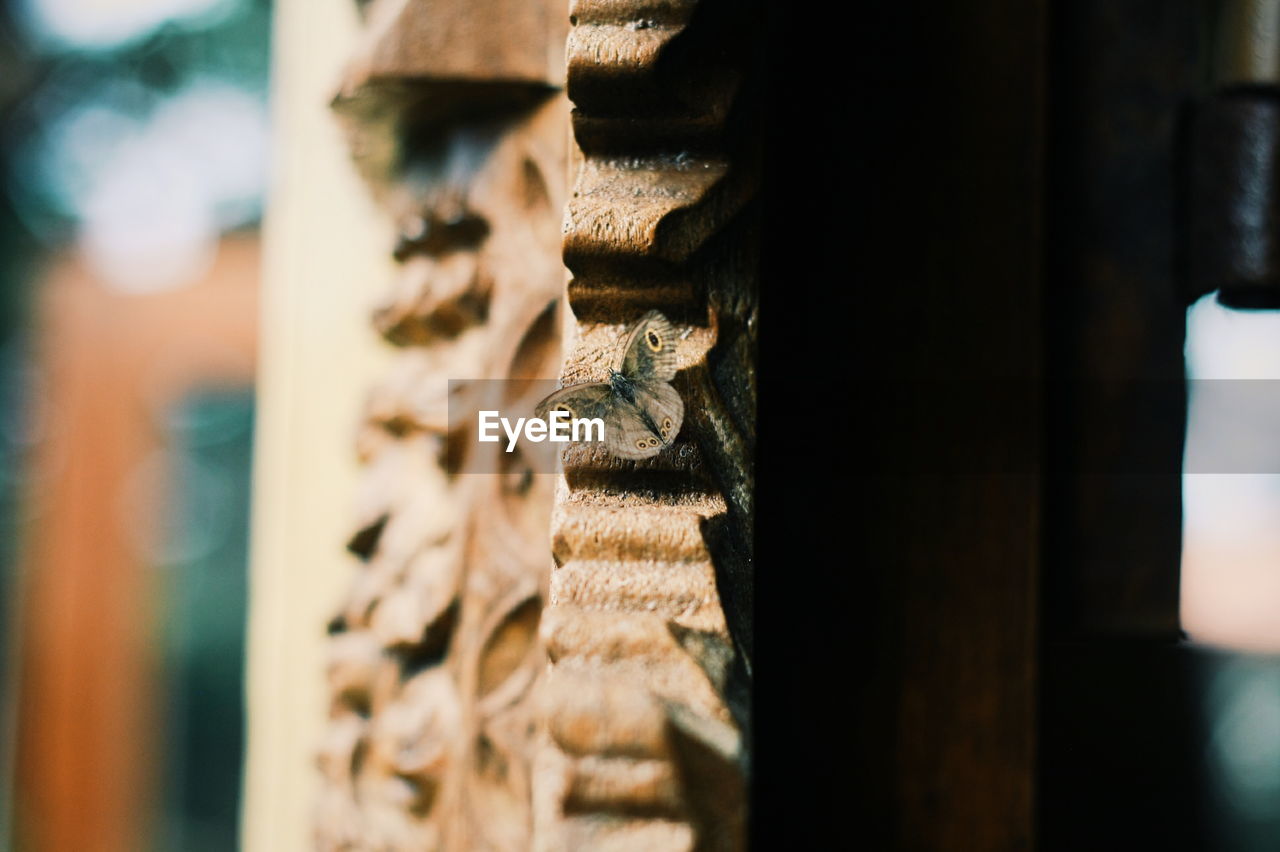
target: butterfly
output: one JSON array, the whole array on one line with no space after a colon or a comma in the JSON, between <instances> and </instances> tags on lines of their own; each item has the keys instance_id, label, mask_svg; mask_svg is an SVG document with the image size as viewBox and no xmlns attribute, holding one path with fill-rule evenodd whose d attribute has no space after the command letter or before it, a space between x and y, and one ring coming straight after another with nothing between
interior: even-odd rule
<instances>
[{"instance_id":1,"label":"butterfly","mask_svg":"<svg viewBox=\"0 0 1280 852\"><path fill-rule=\"evenodd\" d=\"M557 390L539 403L535 412L542 418L551 410L565 410L571 419L602 419L604 423L604 444L611 453L621 458L639 459L652 457L673 442L682 425L684 406L680 395L669 382L676 374L676 329L659 311L653 310L643 316L630 330L605 382L579 384Z\"/></svg>"}]
</instances>

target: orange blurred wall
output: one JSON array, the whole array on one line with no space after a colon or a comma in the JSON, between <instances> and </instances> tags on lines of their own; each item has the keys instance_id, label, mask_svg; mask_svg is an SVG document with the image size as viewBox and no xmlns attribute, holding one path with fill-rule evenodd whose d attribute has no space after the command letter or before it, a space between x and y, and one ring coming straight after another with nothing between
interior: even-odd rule
<instances>
[{"instance_id":1,"label":"orange blurred wall","mask_svg":"<svg viewBox=\"0 0 1280 852\"><path fill-rule=\"evenodd\" d=\"M256 233L225 238L205 279L175 290L143 295L111 291L73 257L57 262L42 285L34 333L36 366L44 378L40 421L44 426L24 501L30 517L24 549L15 812L18 847L25 850L81 850L133 852L148 846L149 821L156 812L159 709L156 576L139 548L139 535L158 525L164 497L140 504L126 499L127 486L141 464L162 446L160 418L166 407L199 386L247 386L253 384L256 358L260 250Z\"/></svg>"}]
</instances>

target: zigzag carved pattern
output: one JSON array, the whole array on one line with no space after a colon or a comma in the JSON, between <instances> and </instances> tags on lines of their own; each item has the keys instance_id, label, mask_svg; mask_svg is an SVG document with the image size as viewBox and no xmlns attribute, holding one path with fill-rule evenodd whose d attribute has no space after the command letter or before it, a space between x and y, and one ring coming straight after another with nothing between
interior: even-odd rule
<instances>
[{"instance_id":1,"label":"zigzag carved pattern","mask_svg":"<svg viewBox=\"0 0 1280 852\"><path fill-rule=\"evenodd\" d=\"M675 445L653 459L633 463L577 447L566 454L552 521L553 568L541 631L553 667L544 685L545 743L534 785L537 849L652 850L745 849L745 689L750 626L725 605L726 584L749 584L750 454L754 439L754 341L756 283L750 239L759 162L726 134L747 72L739 53L702 49L719 38L726 15L705 3L578 0L572 4L568 57L568 89L581 159L566 211L564 258L573 275L567 295L579 325L561 376L564 383L599 381L630 320L658 306L683 330L676 386L684 396L688 418Z\"/></svg>"}]
</instances>

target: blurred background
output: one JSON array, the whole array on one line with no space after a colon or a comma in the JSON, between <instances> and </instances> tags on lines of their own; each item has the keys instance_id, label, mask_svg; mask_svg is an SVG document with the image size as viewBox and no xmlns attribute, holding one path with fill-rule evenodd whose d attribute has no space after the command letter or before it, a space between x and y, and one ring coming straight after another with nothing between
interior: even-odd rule
<instances>
[{"instance_id":1,"label":"blurred background","mask_svg":"<svg viewBox=\"0 0 1280 852\"><path fill-rule=\"evenodd\" d=\"M1188 416L1183 481L1183 547L1180 598L1182 626L1194 646L1204 646L1192 656L1194 716L1203 739L1196 743L1204 800L1199 803L1210 835L1221 849L1266 850L1280 843L1280 657L1280 501L1280 311L1232 311L1210 294L1188 310L1187 340Z\"/></svg>"},{"instance_id":2,"label":"blurred background","mask_svg":"<svg viewBox=\"0 0 1280 852\"><path fill-rule=\"evenodd\" d=\"M250 484L260 263L259 237L269 154L268 90L271 6L268 0L13 0L0 10L0 547L1 674L0 849L235 849L244 745L244 674Z\"/></svg>"}]
</instances>

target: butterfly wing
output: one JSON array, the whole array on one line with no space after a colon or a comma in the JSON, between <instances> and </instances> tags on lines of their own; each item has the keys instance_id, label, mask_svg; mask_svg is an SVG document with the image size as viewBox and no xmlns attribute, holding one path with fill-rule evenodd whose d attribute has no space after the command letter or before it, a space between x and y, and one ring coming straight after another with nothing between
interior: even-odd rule
<instances>
[{"instance_id":1,"label":"butterfly wing","mask_svg":"<svg viewBox=\"0 0 1280 852\"><path fill-rule=\"evenodd\" d=\"M678 433L683 419L683 403L677 391L669 383L658 381L637 382L634 387L635 403L631 404L621 400L605 419L605 443L611 453L622 458L639 459L652 457L671 444Z\"/></svg>"},{"instance_id":2,"label":"butterfly wing","mask_svg":"<svg viewBox=\"0 0 1280 852\"><path fill-rule=\"evenodd\" d=\"M674 377L677 371L676 354L676 329L660 312L653 310L643 316L629 333L616 369L632 381L656 380L668 381Z\"/></svg>"},{"instance_id":3,"label":"butterfly wing","mask_svg":"<svg viewBox=\"0 0 1280 852\"><path fill-rule=\"evenodd\" d=\"M640 459L652 457L662 450L663 443L650 429L641 414L641 409L620 400L620 404L605 421L605 444L608 450L617 457L629 459Z\"/></svg>"},{"instance_id":4,"label":"butterfly wing","mask_svg":"<svg viewBox=\"0 0 1280 852\"><path fill-rule=\"evenodd\" d=\"M684 407L681 397L672 385L664 381L649 380L636 382L634 388L636 406L645 413L650 424L657 429L657 433L664 446L671 444L679 433L683 421Z\"/></svg>"},{"instance_id":5,"label":"butterfly wing","mask_svg":"<svg viewBox=\"0 0 1280 852\"><path fill-rule=\"evenodd\" d=\"M622 458L639 459L652 457L673 442L682 425L684 408L680 395L668 382L677 372L675 327L656 309L644 315L630 331L614 368L630 381L634 403L618 395L610 383L592 383L576 385L556 391L539 403L535 410L538 417L545 417L553 409L567 410L571 418L603 418L605 425L605 445L612 454Z\"/></svg>"},{"instance_id":6,"label":"butterfly wing","mask_svg":"<svg viewBox=\"0 0 1280 852\"><path fill-rule=\"evenodd\" d=\"M554 392L538 403L534 410L537 417L545 418L550 411L557 409L567 411L571 419L577 418L592 419L598 418L607 419L614 402L614 395L610 385L606 383L586 383L563 388Z\"/></svg>"}]
</instances>

